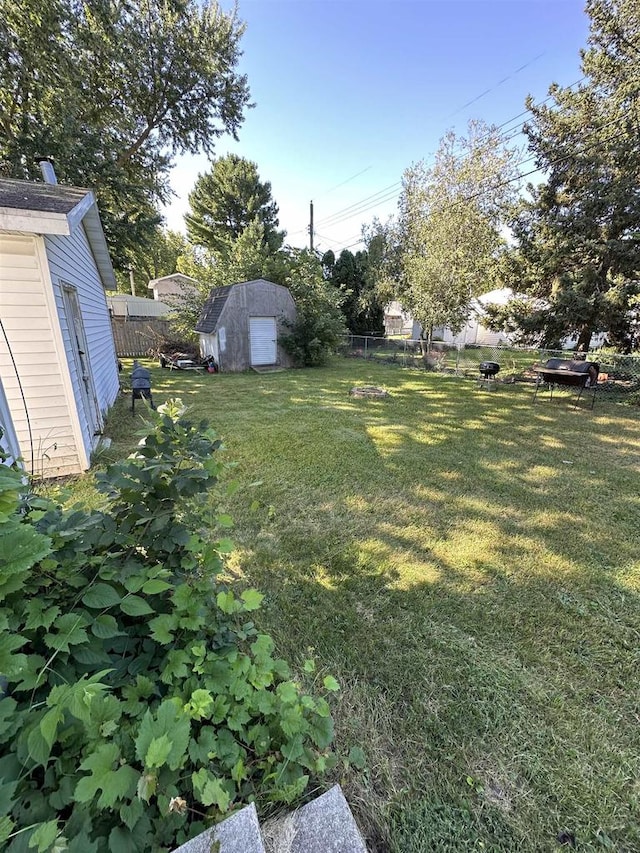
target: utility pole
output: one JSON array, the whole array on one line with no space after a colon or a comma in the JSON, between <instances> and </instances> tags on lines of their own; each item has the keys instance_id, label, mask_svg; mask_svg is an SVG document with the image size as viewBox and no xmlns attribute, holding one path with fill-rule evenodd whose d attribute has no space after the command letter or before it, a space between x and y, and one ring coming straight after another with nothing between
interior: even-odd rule
<instances>
[{"instance_id":1,"label":"utility pole","mask_svg":"<svg viewBox=\"0 0 640 853\"><path fill-rule=\"evenodd\" d=\"M313 243L314 235L314 215L313 202L311 199L310 204L310 214L309 235L310 251L313 252L314 248L314 241Z\"/></svg>"},{"instance_id":2,"label":"utility pole","mask_svg":"<svg viewBox=\"0 0 640 853\"><path fill-rule=\"evenodd\" d=\"M134 270L130 266L129 271L130 285L131 293L134 297L136 295L135 290Z\"/></svg>"}]
</instances>

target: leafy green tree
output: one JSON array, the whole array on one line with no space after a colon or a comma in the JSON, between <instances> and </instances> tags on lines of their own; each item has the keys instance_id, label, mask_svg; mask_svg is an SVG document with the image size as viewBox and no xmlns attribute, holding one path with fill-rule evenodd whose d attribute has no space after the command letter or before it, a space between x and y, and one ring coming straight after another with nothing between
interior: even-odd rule
<instances>
[{"instance_id":1,"label":"leafy green tree","mask_svg":"<svg viewBox=\"0 0 640 853\"><path fill-rule=\"evenodd\" d=\"M382 222L376 218L368 225L363 226L362 234L368 255L368 262L366 274L368 288L374 293L378 302L383 306L395 298L397 294L398 284L401 278L399 231L396 223L391 216L386 222Z\"/></svg>"},{"instance_id":2,"label":"leafy green tree","mask_svg":"<svg viewBox=\"0 0 640 853\"><path fill-rule=\"evenodd\" d=\"M324 278L322 263L316 255L305 249L301 250L290 249L286 254L286 264L283 284L289 287L297 307L297 319L292 323L288 324L289 332L282 340L282 344L299 366L317 366L325 363L331 352L335 350L346 331L342 309L343 295Z\"/></svg>"},{"instance_id":3,"label":"leafy green tree","mask_svg":"<svg viewBox=\"0 0 640 853\"><path fill-rule=\"evenodd\" d=\"M369 257L367 251L360 251L354 254L348 250L343 250L330 267L329 281L343 294L342 310L349 330L354 335L381 333L384 325L384 310L369 272ZM326 254L323 258L323 267L329 269L328 259Z\"/></svg>"},{"instance_id":4,"label":"leafy green tree","mask_svg":"<svg viewBox=\"0 0 640 853\"><path fill-rule=\"evenodd\" d=\"M546 171L546 183L530 189L532 200L522 205L512 224L518 247L503 271L503 280L522 295L493 319L520 329L522 338L555 347L566 336L576 336L578 350L588 350L593 333L606 332L611 343L626 352L638 345L636 297L640 291L640 195L637 188L640 171L640 123L638 117L638 93L640 89L640 17L636 0L590 0L586 8L592 19L588 47L581 55L586 81L574 89L551 86L552 104L539 106L526 102L534 118L525 129L538 165Z\"/></svg>"},{"instance_id":5,"label":"leafy green tree","mask_svg":"<svg viewBox=\"0 0 640 853\"><path fill-rule=\"evenodd\" d=\"M467 138L458 138L452 130L442 139L433 165L429 168L422 161L404 172L397 237L399 280L398 296L404 307L409 310L428 335L435 325L459 329L467 319L472 298L486 289L493 278L497 255L503 245L500 230L506 208L515 193L510 180L515 177L514 152L501 145L498 130L478 121L469 122Z\"/></svg>"},{"instance_id":6,"label":"leafy green tree","mask_svg":"<svg viewBox=\"0 0 640 853\"><path fill-rule=\"evenodd\" d=\"M281 247L284 235L278 231L278 208L271 196L271 184L260 180L257 165L253 162L234 154L230 154L216 160L211 171L199 176L189 197L190 211L185 218L188 234L192 243L205 247L217 253L223 253L229 250L235 240L256 220L264 227L263 241L273 253Z\"/></svg>"},{"instance_id":7,"label":"leafy green tree","mask_svg":"<svg viewBox=\"0 0 640 853\"><path fill-rule=\"evenodd\" d=\"M6 175L18 178L40 177L33 158L43 154L53 156L60 181L96 189L115 264L124 270L129 264L129 252L161 222L155 204L169 199L168 175L174 153L213 153L216 139L225 132L236 135L249 99L246 77L236 72L243 26L233 11L225 14L214 0L133 0L124 4L106 0L23 0L0 0L0 169Z\"/></svg>"}]
</instances>

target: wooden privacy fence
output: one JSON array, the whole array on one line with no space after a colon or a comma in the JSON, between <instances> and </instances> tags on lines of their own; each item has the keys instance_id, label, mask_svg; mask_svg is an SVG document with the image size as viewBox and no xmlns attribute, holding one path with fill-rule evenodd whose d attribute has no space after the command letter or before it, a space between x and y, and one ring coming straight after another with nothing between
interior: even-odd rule
<instances>
[{"instance_id":1,"label":"wooden privacy fence","mask_svg":"<svg viewBox=\"0 0 640 853\"><path fill-rule=\"evenodd\" d=\"M147 355L150 350L157 350L162 339L170 337L168 320L160 319L136 320L120 320L112 319L112 326L117 357L134 357Z\"/></svg>"}]
</instances>

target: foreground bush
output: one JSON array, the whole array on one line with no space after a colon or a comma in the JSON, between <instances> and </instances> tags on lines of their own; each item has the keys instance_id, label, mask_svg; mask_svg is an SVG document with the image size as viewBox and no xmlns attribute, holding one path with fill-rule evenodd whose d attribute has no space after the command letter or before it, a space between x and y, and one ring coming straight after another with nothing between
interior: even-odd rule
<instances>
[{"instance_id":1,"label":"foreground bush","mask_svg":"<svg viewBox=\"0 0 640 853\"><path fill-rule=\"evenodd\" d=\"M274 658L271 638L256 631L249 614L260 606L262 595L250 588L238 596L217 579L229 540L210 541L209 530L194 532L199 523L217 531L230 525L230 518L212 511L206 520L201 507L213 505L206 492L221 497L219 441L206 424L190 425L177 405L166 406L133 458L111 466L99 479L106 505L101 511L65 510L44 500L19 498L24 486L19 472L0 465L0 672L4 674L0 704L0 846L10 851L51 850L87 853L170 850L237 805L257 797L289 803L304 791L310 774L320 774L331 761L332 721L327 700L304 694L284 661ZM323 682L327 692L338 687L330 676Z\"/></svg>"}]
</instances>

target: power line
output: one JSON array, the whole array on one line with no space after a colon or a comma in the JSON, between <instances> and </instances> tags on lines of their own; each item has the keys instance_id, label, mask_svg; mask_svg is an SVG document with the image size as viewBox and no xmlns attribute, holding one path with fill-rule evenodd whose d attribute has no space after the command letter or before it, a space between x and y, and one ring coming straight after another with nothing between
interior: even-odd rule
<instances>
[{"instance_id":1,"label":"power line","mask_svg":"<svg viewBox=\"0 0 640 853\"><path fill-rule=\"evenodd\" d=\"M497 189L541 171L584 153L600 144L609 142L616 138L620 134L615 134L603 140L599 139L581 149L575 149L541 166L500 182L470 195L457 200L439 210L440 213L449 211L464 202L473 200L493 190ZM605 128L622 120L626 120L627 115L622 115L604 124L592 132L597 133ZM535 159L535 156L527 159Z\"/></svg>"},{"instance_id":2,"label":"power line","mask_svg":"<svg viewBox=\"0 0 640 853\"><path fill-rule=\"evenodd\" d=\"M475 103L486 95L490 93L528 67L546 54L545 50L521 66L503 78L494 85L469 101L448 116L451 117L458 114L469 106Z\"/></svg>"},{"instance_id":3,"label":"power line","mask_svg":"<svg viewBox=\"0 0 640 853\"><path fill-rule=\"evenodd\" d=\"M378 206L382 201L391 200L394 196L399 197L400 193L395 193L387 197L347 215L346 214L335 220L329 223L325 222L323 227L334 226L339 224L357 215L361 215ZM626 116L618 116L618 117L594 130L589 136L599 132L610 125L626 119ZM525 173L507 181L509 183L523 178L538 171L544 170L545 166L534 169L533 171ZM530 162L534 161L538 155L534 154L520 161L516 164L516 168Z\"/></svg>"},{"instance_id":4,"label":"power line","mask_svg":"<svg viewBox=\"0 0 640 853\"><path fill-rule=\"evenodd\" d=\"M367 202L374 199L379 196L392 190L401 185L401 181L397 181L387 187L348 206L323 219L319 220L317 223L321 225L334 218L340 216L344 213Z\"/></svg>"},{"instance_id":5,"label":"power line","mask_svg":"<svg viewBox=\"0 0 640 853\"><path fill-rule=\"evenodd\" d=\"M619 135L615 134L604 139L598 139L589 145L585 145L580 149L574 149L566 154L554 159L543 165L519 174L513 177L497 183L443 206L437 212L444 213L452 210L464 202L471 201L499 188L518 181L572 158L580 155L600 144L609 142ZM621 115L593 130L590 136L599 133L606 128L627 118L626 115ZM536 154L522 161L517 165L521 165L536 159Z\"/></svg>"},{"instance_id":6,"label":"power line","mask_svg":"<svg viewBox=\"0 0 640 853\"><path fill-rule=\"evenodd\" d=\"M319 198L322 198L353 180L368 171L373 167L370 165L349 178L339 183L328 190L324 193L319 196Z\"/></svg>"},{"instance_id":7,"label":"power line","mask_svg":"<svg viewBox=\"0 0 640 853\"><path fill-rule=\"evenodd\" d=\"M393 184L346 207L318 221L319 225L327 227L339 224L356 215L360 215L398 196L398 192L391 192L401 187L403 181L398 181ZM526 122L522 121L513 127L507 129L504 133L499 135L496 141L508 141L517 135ZM528 108L497 126L492 130L500 130L520 118L532 112L532 108ZM555 95L550 95L541 101L533 106L538 108L553 99ZM582 82L587 77L583 76L564 88L571 89ZM488 138L493 131L489 131L476 141L480 142ZM463 158L458 156L456 162ZM384 198L376 198L384 194Z\"/></svg>"}]
</instances>

